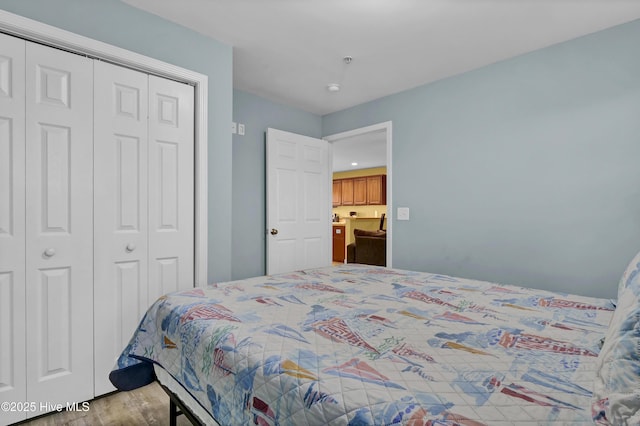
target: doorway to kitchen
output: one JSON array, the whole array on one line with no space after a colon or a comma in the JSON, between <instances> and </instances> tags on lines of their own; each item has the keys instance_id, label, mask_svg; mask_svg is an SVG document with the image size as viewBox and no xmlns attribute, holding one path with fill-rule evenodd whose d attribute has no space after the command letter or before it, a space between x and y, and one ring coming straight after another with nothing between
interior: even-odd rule
<instances>
[{"instance_id":1,"label":"doorway to kitchen","mask_svg":"<svg viewBox=\"0 0 640 426\"><path fill-rule=\"evenodd\" d=\"M392 133L392 122L389 121L324 137L329 143L329 157L331 165L331 175L342 181L340 188L345 188L339 200L333 199L334 217L338 214L339 222L333 224L333 236L340 239L340 233L345 242L345 260L347 256L347 246L354 241L353 230L360 229L371 231L382 229L386 230L384 243L385 251L383 263L388 267L392 267ZM380 265L381 261L375 260L378 254L373 253L373 260L366 262ZM368 189L366 185L365 179L370 184Z\"/></svg>"}]
</instances>

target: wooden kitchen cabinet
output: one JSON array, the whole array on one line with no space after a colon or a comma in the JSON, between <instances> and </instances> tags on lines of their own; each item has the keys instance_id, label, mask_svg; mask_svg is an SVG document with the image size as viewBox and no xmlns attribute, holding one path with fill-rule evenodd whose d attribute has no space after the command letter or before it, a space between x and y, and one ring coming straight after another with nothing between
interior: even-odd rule
<instances>
[{"instance_id":1,"label":"wooden kitchen cabinet","mask_svg":"<svg viewBox=\"0 0 640 426\"><path fill-rule=\"evenodd\" d=\"M333 180L333 207L342 206L365 205L386 205L386 175L375 175L371 176L339 179Z\"/></svg>"},{"instance_id":2,"label":"wooden kitchen cabinet","mask_svg":"<svg viewBox=\"0 0 640 426\"><path fill-rule=\"evenodd\" d=\"M353 178L353 205L368 205L367 196L367 177L362 177L360 178Z\"/></svg>"},{"instance_id":3,"label":"wooden kitchen cabinet","mask_svg":"<svg viewBox=\"0 0 640 426\"><path fill-rule=\"evenodd\" d=\"M354 205L354 183L353 179L341 179L342 187L342 198L341 205L345 206L349 206Z\"/></svg>"},{"instance_id":4,"label":"wooden kitchen cabinet","mask_svg":"<svg viewBox=\"0 0 640 426\"><path fill-rule=\"evenodd\" d=\"M370 176L366 177L367 205L386 205L386 175L377 175L375 176Z\"/></svg>"},{"instance_id":5,"label":"wooden kitchen cabinet","mask_svg":"<svg viewBox=\"0 0 640 426\"><path fill-rule=\"evenodd\" d=\"M332 193L332 203L333 207L336 207L342 205L342 180L333 180Z\"/></svg>"},{"instance_id":6,"label":"wooden kitchen cabinet","mask_svg":"<svg viewBox=\"0 0 640 426\"><path fill-rule=\"evenodd\" d=\"M346 238L345 231L346 227L341 225L333 225L333 251L332 260L335 262L344 262L346 257Z\"/></svg>"}]
</instances>

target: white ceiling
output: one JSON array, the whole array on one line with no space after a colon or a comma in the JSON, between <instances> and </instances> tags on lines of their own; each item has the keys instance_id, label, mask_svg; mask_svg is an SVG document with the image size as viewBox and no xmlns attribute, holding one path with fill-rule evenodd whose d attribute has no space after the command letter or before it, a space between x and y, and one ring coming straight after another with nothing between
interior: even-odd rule
<instances>
[{"instance_id":1,"label":"white ceiling","mask_svg":"<svg viewBox=\"0 0 640 426\"><path fill-rule=\"evenodd\" d=\"M322 115L480 67L511 57L640 18L640 1L636 0L179 0L123 0L129 4L150 12L233 46L233 71L234 87L270 100ZM339 83L343 89L336 93L326 91L327 83ZM353 56L352 64L344 64L344 56Z\"/></svg>"},{"instance_id":2,"label":"white ceiling","mask_svg":"<svg viewBox=\"0 0 640 426\"><path fill-rule=\"evenodd\" d=\"M381 130L338 140L332 143L333 157L333 172L339 171L356 170L377 167L386 167L386 155L387 143L385 130ZM353 161L358 164L352 165Z\"/></svg>"}]
</instances>

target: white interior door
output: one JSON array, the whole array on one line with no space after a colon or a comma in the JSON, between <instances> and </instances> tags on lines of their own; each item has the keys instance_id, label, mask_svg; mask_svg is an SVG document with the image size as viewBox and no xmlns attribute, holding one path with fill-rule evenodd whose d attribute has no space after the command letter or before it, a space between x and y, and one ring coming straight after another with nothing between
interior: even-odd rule
<instances>
[{"instance_id":1,"label":"white interior door","mask_svg":"<svg viewBox=\"0 0 640 426\"><path fill-rule=\"evenodd\" d=\"M194 287L194 91L192 86L149 75L149 212L149 301L152 302L165 293Z\"/></svg>"},{"instance_id":2,"label":"white interior door","mask_svg":"<svg viewBox=\"0 0 640 426\"><path fill-rule=\"evenodd\" d=\"M0 343L0 401L26 401L25 360L25 261L25 137L24 133L25 119L25 85L24 81L25 65L25 41L0 34ZM26 412L2 412L0 424L7 424L26 419Z\"/></svg>"},{"instance_id":3,"label":"white interior door","mask_svg":"<svg viewBox=\"0 0 640 426\"><path fill-rule=\"evenodd\" d=\"M269 128L267 132L266 147L266 172L267 194L266 201L267 215L267 275L309 268L331 265L331 211L328 142L318 139Z\"/></svg>"},{"instance_id":4,"label":"white interior door","mask_svg":"<svg viewBox=\"0 0 640 426\"><path fill-rule=\"evenodd\" d=\"M94 125L94 297L95 363L95 396L116 390L107 378L122 350L127 344L148 306L148 197L147 193L148 155L148 75L143 73L96 60L94 67L95 120Z\"/></svg>"},{"instance_id":5,"label":"white interior door","mask_svg":"<svg viewBox=\"0 0 640 426\"><path fill-rule=\"evenodd\" d=\"M27 380L27 400L61 403L91 399L93 395L93 321L93 290L93 65L90 59L33 43L26 43L26 156L29 160L26 164L26 295L28 312L26 316ZM29 416L40 414L32 411Z\"/></svg>"}]
</instances>

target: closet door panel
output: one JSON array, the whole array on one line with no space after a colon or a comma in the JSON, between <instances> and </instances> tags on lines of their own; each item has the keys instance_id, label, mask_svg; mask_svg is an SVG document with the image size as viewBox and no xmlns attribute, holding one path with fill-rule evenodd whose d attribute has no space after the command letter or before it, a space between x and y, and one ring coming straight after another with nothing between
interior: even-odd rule
<instances>
[{"instance_id":1,"label":"closet door panel","mask_svg":"<svg viewBox=\"0 0 640 426\"><path fill-rule=\"evenodd\" d=\"M95 285L95 394L100 395L115 390L108 379L108 375L148 307L148 248L148 198L147 193L148 179L147 154L148 76L142 73L102 62L95 62L95 127L94 131L95 217L94 281Z\"/></svg>"},{"instance_id":2,"label":"closet door panel","mask_svg":"<svg viewBox=\"0 0 640 426\"><path fill-rule=\"evenodd\" d=\"M23 40L0 34L0 343L0 401L26 402L25 359L25 187L24 110L25 85L24 81L25 44ZM7 424L26 419L26 414L19 412L2 412L0 424Z\"/></svg>"},{"instance_id":3,"label":"closet door panel","mask_svg":"<svg viewBox=\"0 0 640 426\"><path fill-rule=\"evenodd\" d=\"M29 160L26 164L26 292L27 308L26 331L28 400L61 403L87 400L93 396L93 314L93 141L92 60L36 44L26 42L26 156ZM41 414L33 411L29 416Z\"/></svg>"},{"instance_id":4,"label":"closet door panel","mask_svg":"<svg viewBox=\"0 0 640 426\"><path fill-rule=\"evenodd\" d=\"M190 288L194 286L194 102L194 87L153 76L149 76L150 111L149 118L149 276L149 294L151 302L167 292Z\"/></svg>"}]
</instances>

